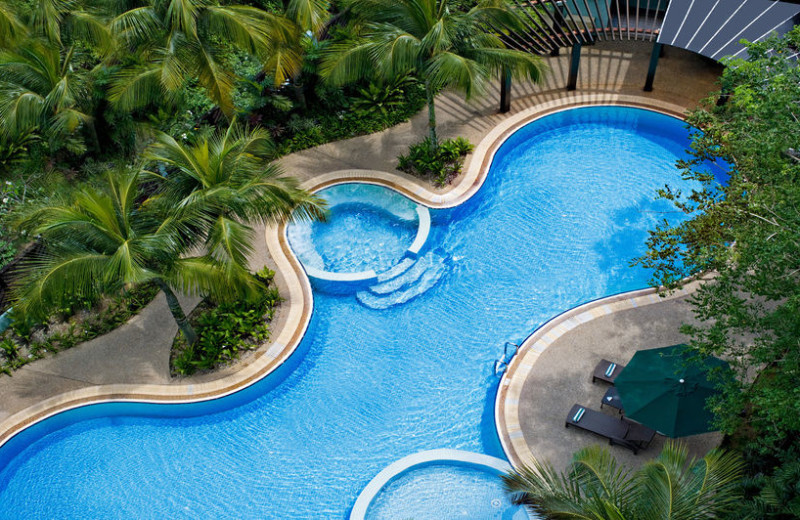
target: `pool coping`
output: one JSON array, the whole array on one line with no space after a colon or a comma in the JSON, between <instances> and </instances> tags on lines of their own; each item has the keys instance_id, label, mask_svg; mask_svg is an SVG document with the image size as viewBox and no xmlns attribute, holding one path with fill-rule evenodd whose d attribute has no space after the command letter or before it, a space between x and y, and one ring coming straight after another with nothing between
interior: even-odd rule
<instances>
[{"instance_id":1,"label":"pool coping","mask_svg":"<svg viewBox=\"0 0 800 520\"><path fill-rule=\"evenodd\" d=\"M420 452L401 458L380 471L363 489L359 495L350 513L349 520L365 520L369 507L377 496L385 487L408 471L431 464L442 463L454 463L472 466L477 466L484 470L490 470L500 474L509 472L512 468L506 461L492 456L454 449L434 449Z\"/></svg>"},{"instance_id":2,"label":"pool coping","mask_svg":"<svg viewBox=\"0 0 800 520\"><path fill-rule=\"evenodd\" d=\"M166 404L190 403L218 399L244 389L271 374L293 354L303 337L310 321L313 305L313 295L308 277L289 246L286 236L286 225L268 226L265 233L267 247L276 267L276 281L285 300L282 306L286 311L286 318L280 327L273 331L272 340L260 348L233 373L215 380L200 383L142 384L111 384L95 385L58 394L17 412L0 422L0 447L21 431L56 414L86 405L114 402L128 402ZM388 187L429 208L447 208L459 205L476 193L485 180L495 153L507 138L523 126L539 118L561 111L584 106L613 105L647 109L681 118L687 107L643 96L612 93L586 93L566 92L560 97L521 111L500 122L483 138L474 151L464 175L444 192L433 191L421 181L402 174L382 171L353 169L330 172L301 183L304 189L315 191L340 183L361 182Z\"/></svg>"}]
</instances>

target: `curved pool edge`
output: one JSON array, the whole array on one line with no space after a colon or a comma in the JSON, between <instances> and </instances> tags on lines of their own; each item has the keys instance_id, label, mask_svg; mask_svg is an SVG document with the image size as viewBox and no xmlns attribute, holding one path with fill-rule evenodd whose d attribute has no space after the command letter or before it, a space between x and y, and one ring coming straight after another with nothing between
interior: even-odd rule
<instances>
[{"instance_id":1,"label":"curved pool edge","mask_svg":"<svg viewBox=\"0 0 800 520\"><path fill-rule=\"evenodd\" d=\"M0 422L0 448L18 433L33 425L59 413L87 405L115 402L170 404L192 403L217 399L244 389L269 375L286 362L300 344L310 320L313 307L313 295L308 277L288 243L285 224L266 227L265 234L267 248L275 264L276 283L284 299L282 306L288 309L285 320L273 330L275 339L261 347L234 373L213 381L191 384L122 384L96 385L56 395L15 413ZM313 192L336 184L358 182L388 187L429 208L447 208L457 206L470 198L479 190L486 178L495 153L509 136L530 122L554 113L584 106L612 105L646 109L681 118L686 107L642 96L607 93L571 93L513 114L493 128L475 148L465 174L443 192L434 192L421 181L405 174L373 170L340 170L321 175L302 184L303 188Z\"/></svg>"},{"instance_id":2,"label":"curved pool edge","mask_svg":"<svg viewBox=\"0 0 800 520\"><path fill-rule=\"evenodd\" d=\"M579 326L586 324L597 318L604 317L619 312L672 300L690 295L709 277L708 275L697 278L685 279L682 288L663 294L663 288L652 287L624 292L590 301L567 310L550 319L535 330L522 342L516 354L511 358L501 379L495 399L495 424L503 451L513 467L519 469L535 457L524 435L519 418L519 404L524 384L530 374L535 368L540 355L562 336Z\"/></svg>"},{"instance_id":3,"label":"curved pool edge","mask_svg":"<svg viewBox=\"0 0 800 520\"><path fill-rule=\"evenodd\" d=\"M364 488L359 495L350 513L349 520L365 520L369 507L380 492L390 483L408 471L426 465L440 463L451 463L464 464L495 472L499 474L505 473L511 470L509 463L501 459L487 455L452 449L436 449L419 452L402 458L389 465L377 474Z\"/></svg>"}]
</instances>

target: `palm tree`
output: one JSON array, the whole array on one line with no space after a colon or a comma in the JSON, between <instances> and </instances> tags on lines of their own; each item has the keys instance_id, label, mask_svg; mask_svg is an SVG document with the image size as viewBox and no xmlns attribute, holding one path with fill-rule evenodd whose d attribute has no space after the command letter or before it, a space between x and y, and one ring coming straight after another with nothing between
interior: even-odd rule
<instances>
[{"instance_id":1,"label":"palm tree","mask_svg":"<svg viewBox=\"0 0 800 520\"><path fill-rule=\"evenodd\" d=\"M209 254L198 254L193 246L192 231L195 222L209 220L213 217L196 208L191 211L164 213L164 205L145 197L138 172L128 169L107 173L99 186L81 189L59 201L52 201L29 210L19 220L18 227L41 237L44 248L43 254L20 264L18 281L13 288L15 312L38 319L45 318L48 311L68 301L71 296L93 297L137 284L153 282L164 292L170 311L188 342L192 345L198 338L181 308L176 293L197 294L223 301L255 297L264 287L243 264Z\"/></svg>"},{"instance_id":2,"label":"palm tree","mask_svg":"<svg viewBox=\"0 0 800 520\"><path fill-rule=\"evenodd\" d=\"M322 65L321 74L333 84L341 85L374 75L387 79L411 73L425 83L429 113L429 132L432 145L437 146L436 122L434 98L441 89L452 89L464 94L467 99L486 93L491 80L507 69L516 78L528 78L536 83L542 78L543 66L539 58L531 54L506 48L500 37L488 27L515 27L519 22L503 0L482 0L466 14L449 8L447 0L352 0L351 7L358 17L357 24L364 24L360 36L351 41L331 45Z\"/></svg>"},{"instance_id":3,"label":"palm tree","mask_svg":"<svg viewBox=\"0 0 800 520\"><path fill-rule=\"evenodd\" d=\"M78 129L91 123L91 117L83 110L88 95L84 87L83 77L71 67L72 47L62 52L59 48L44 41L34 39L24 43L14 50L0 50L0 131L8 138L36 132L46 139L51 153L65 147L74 153L81 153L84 149L83 141L78 134Z\"/></svg>"},{"instance_id":4,"label":"palm tree","mask_svg":"<svg viewBox=\"0 0 800 520\"><path fill-rule=\"evenodd\" d=\"M143 4L131 1L131 7L111 19L110 26L119 43L118 59L124 61L135 55L138 61L132 64L128 63L115 75L109 98L117 106L128 111L181 91L187 80L196 78L208 95L229 118L233 113L232 93L236 77L225 59L231 48L248 53L260 59L266 69L274 72L276 83L281 84L301 67L301 58L293 49L292 42L298 38L297 26L285 17L248 6L222 5L218 2L202 0L151 0Z\"/></svg>"},{"instance_id":5,"label":"palm tree","mask_svg":"<svg viewBox=\"0 0 800 520\"><path fill-rule=\"evenodd\" d=\"M599 446L592 446L576 452L567 474L558 473L549 464L536 461L502 477L506 488L515 503L527 505L531 510L547 519L636 520L664 519L669 520L690 520L713 519L739 502L739 482L743 469L743 463L737 455L714 449L700 460L690 459L685 446L669 440L659 455L633 474L619 465L607 449Z\"/></svg>"},{"instance_id":6,"label":"palm tree","mask_svg":"<svg viewBox=\"0 0 800 520\"><path fill-rule=\"evenodd\" d=\"M234 123L228 129L209 138L203 138L193 144L181 143L163 132L145 152L146 159L151 166L147 173L161 181L160 196L178 211L191 211L200 207L208 218L196 224L195 235L204 238L204 247L216 258L244 266L249 252L253 229L248 225L255 222L263 224L300 219L324 218L324 201L300 189L295 178L283 176L279 167L268 162L273 150L267 131L259 129L250 132L238 130Z\"/></svg>"}]
</instances>

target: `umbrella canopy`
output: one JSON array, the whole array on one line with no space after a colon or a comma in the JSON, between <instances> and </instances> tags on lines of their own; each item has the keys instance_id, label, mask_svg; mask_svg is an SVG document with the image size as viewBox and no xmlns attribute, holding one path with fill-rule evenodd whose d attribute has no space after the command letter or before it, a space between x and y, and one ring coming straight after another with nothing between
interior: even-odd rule
<instances>
[{"instance_id":1,"label":"umbrella canopy","mask_svg":"<svg viewBox=\"0 0 800 520\"><path fill-rule=\"evenodd\" d=\"M706 407L707 398L718 393L717 387L718 380L709 381L709 373L715 369L721 369L730 375L730 369L727 363L717 358L688 362L692 353L686 345L676 345L669 347L637 351L633 357L616 379L614 384L619 393L626 416L673 438L711 431L714 416Z\"/></svg>"}]
</instances>

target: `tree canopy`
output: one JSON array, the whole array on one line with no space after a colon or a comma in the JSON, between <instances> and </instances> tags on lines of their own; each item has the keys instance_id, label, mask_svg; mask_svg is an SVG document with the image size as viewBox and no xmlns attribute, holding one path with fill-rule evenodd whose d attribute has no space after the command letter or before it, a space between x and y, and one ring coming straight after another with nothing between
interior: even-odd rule
<instances>
[{"instance_id":1,"label":"tree canopy","mask_svg":"<svg viewBox=\"0 0 800 520\"><path fill-rule=\"evenodd\" d=\"M701 181L704 186L679 202L679 194L666 187L661 193L691 217L674 228L665 223L651 233L648 252L638 262L655 270L654 282L674 289L686 277L702 272L713 272L713 279L704 282L692 298L695 314L702 324L685 328L699 354L724 356L739 370L739 377L713 405L725 433L743 435L763 455L780 453L794 442L800 430L800 310L800 146L800 71L794 58L800 43L800 27L780 38L776 36L747 45L748 59L730 59L722 77L723 92L730 94L728 102L717 107L711 98L704 108L692 112L687 120L701 131L694 134L690 159L680 164L686 177ZM729 181L720 186L708 171L707 160L723 165L729 170Z\"/></svg>"}]
</instances>

